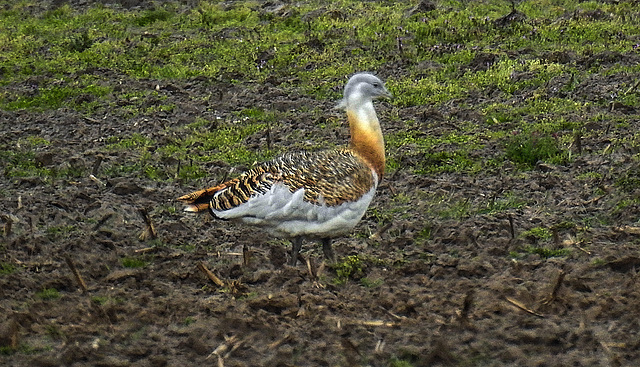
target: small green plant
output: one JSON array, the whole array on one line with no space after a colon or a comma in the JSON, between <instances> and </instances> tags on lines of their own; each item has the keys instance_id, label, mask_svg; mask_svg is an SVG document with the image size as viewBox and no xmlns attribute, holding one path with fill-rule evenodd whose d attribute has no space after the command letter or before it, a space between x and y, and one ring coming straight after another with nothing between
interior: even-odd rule
<instances>
[{"instance_id":1,"label":"small green plant","mask_svg":"<svg viewBox=\"0 0 640 367\"><path fill-rule=\"evenodd\" d=\"M68 42L68 47L70 51L82 52L88 49L93 45L94 41L89 35L86 30L80 34L76 36L71 38Z\"/></svg>"},{"instance_id":2,"label":"small green plant","mask_svg":"<svg viewBox=\"0 0 640 367\"><path fill-rule=\"evenodd\" d=\"M373 280L366 277L364 277L360 279L360 281L361 285L367 288L375 288L383 284L383 280L381 279L377 279Z\"/></svg>"},{"instance_id":3,"label":"small green plant","mask_svg":"<svg viewBox=\"0 0 640 367\"><path fill-rule=\"evenodd\" d=\"M527 204L526 201L516 196L512 193L508 193L501 197L495 197L490 199L487 203L485 207L478 210L478 213L482 214L491 213L497 213L507 211L511 209L518 209L523 207Z\"/></svg>"},{"instance_id":4,"label":"small green plant","mask_svg":"<svg viewBox=\"0 0 640 367\"><path fill-rule=\"evenodd\" d=\"M333 267L336 272L336 277L333 282L338 285L346 283L348 279L357 279L361 277L363 273L364 265L362 259L357 255L351 255L343 258L341 262L337 262Z\"/></svg>"},{"instance_id":5,"label":"small green plant","mask_svg":"<svg viewBox=\"0 0 640 367\"><path fill-rule=\"evenodd\" d=\"M149 10L145 10L142 14L135 18L134 22L139 26L143 27L151 24L158 21L164 21L170 19L172 15L172 13L164 9L153 9Z\"/></svg>"},{"instance_id":6,"label":"small green plant","mask_svg":"<svg viewBox=\"0 0 640 367\"><path fill-rule=\"evenodd\" d=\"M16 269L14 265L7 263L3 263L5 262L1 263L0 264L0 275L6 275L14 273Z\"/></svg>"},{"instance_id":7,"label":"small green plant","mask_svg":"<svg viewBox=\"0 0 640 367\"><path fill-rule=\"evenodd\" d=\"M421 230L416 234L415 238L416 240L425 241L431 239L433 229L431 225L427 225Z\"/></svg>"},{"instance_id":8,"label":"small green plant","mask_svg":"<svg viewBox=\"0 0 640 367\"><path fill-rule=\"evenodd\" d=\"M56 339L66 339L66 336L59 326L55 324L49 324L51 325L47 325L46 329L47 333L51 338Z\"/></svg>"},{"instance_id":9,"label":"small green plant","mask_svg":"<svg viewBox=\"0 0 640 367\"><path fill-rule=\"evenodd\" d=\"M101 306L106 304L109 300L109 297L103 296L92 296L91 298L91 302Z\"/></svg>"},{"instance_id":10,"label":"small green plant","mask_svg":"<svg viewBox=\"0 0 640 367\"><path fill-rule=\"evenodd\" d=\"M55 237L59 235L62 235L70 233L78 229L73 225L68 225L66 226L56 226L48 227L46 230L47 235L50 237Z\"/></svg>"},{"instance_id":11,"label":"small green plant","mask_svg":"<svg viewBox=\"0 0 640 367\"><path fill-rule=\"evenodd\" d=\"M528 246L524 248L524 252L531 254L536 254L545 259L553 257L560 257L567 256L571 251L567 248L561 248L553 249L545 247L532 246Z\"/></svg>"},{"instance_id":12,"label":"small green plant","mask_svg":"<svg viewBox=\"0 0 640 367\"><path fill-rule=\"evenodd\" d=\"M39 298L43 300L52 300L57 299L61 296L60 295L59 291L53 288L46 288L41 291L37 292L36 295Z\"/></svg>"},{"instance_id":13,"label":"small green plant","mask_svg":"<svg viewBox=\"0 0 640 367\"><path fill-rule=\"evenodd\" d=\"M125 257L121 259L121 263L123 267L128 268L140 268L144 267L148 265L148 262L144 260L139 258L129 257Z\"/></svg>"},{"instance_id":14,"label":"small green plant","mask_svg":"<svg viewBox=\"0 0 640 367\"><path fill-rule=\"evenodd\" d=\"M470 216L471 204L468 199L456 201L452 203L447 207L439 211L439 216L444 219L461 219Z\"/></svg>"},{"instance_id":15,"label":"small green plant","mask_svg":"<svg viewBox=\"0 0 640 367\"><path fill-rule=\"evenodd\" d=\"M507 141L505 148L506 157L513 162L520 165L525 168L529 169L534 168L538 161L557 162L562 154L562 150L559 147L557 140L553 137L545 135L535 132L531 133L515 132L513 136Z\"/></svg>"},{"instance_id":16,"label":"small green plant","mask_svg":"<svg viewBox=\"0 0 640 367\"><path fill-rule=\"evenodd\" d=\"M626 172L620 177L615 181L615 185L620 188L624 191L630 193L640 188L640 171L636 170Z\"/></svg>"},{"instance_id":17,"label":"small green plant","mask_svg":"<svg viewBox=\"0 0 640 367\"><path fill-rule=\"evenodd\" d=\"M543 227L535 227L523 232L522 232L520 236L524 238L528 238L534 241L547 240L551 238L553 234L551 230L549 228Z\"/></svg>"}]
</instances>

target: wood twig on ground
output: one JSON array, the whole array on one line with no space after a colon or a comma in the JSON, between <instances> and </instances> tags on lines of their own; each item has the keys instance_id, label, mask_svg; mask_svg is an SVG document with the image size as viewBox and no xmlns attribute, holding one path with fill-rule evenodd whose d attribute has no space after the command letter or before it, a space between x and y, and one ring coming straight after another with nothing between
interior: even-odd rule
<instances>
[{"instance_id":1,"label":"wood twig on ground","mask_svg":"<svg viewBox=\"0 0 640 367\"><path fill-rule=\"evenodd\" d=\"M13 219L8 215L2 215L2 220L6 223L4 224L3 233L5 237L6 237L10 236L12 231Z\"/></svg>"},{"instance_id":2,"label":"wood twig on ground","mask_svg":"<svg viewBox=\"0 0 640 367\"><path fill-rule=\"evenodd\" d=\"M286 333L283 337L279 339L274 342L270 343L268 346L269 349L275 349L277 348L284 343L291 339L291 335L288 333Z\"/></svg>"},{"instance_id":3,"label":"wood twig on ground","mask_svg":"<svg viewBox=\"0 0 640 367\"><path fill-rule=\"evenodd\" d=\"M88 290L87 286L80 273L70 257L67 255L64 257L65 261L71 270L77 282L83 291L84 293Z\"/></svg>"},{"instance_id":4,"label":"wood twig on ground","mask_svg":"<svg viewBox=\"0 0 640 367\"><path fill-rule=\"evenodd\" d=\"M518 301L509 297L505 297L505 300L516 307L526 312L538 317L543 317L545 316L541 314L525 306L525 305Z\"/></svg>"},{"instance_id":5,"label":"wood twig on ground","mask_svg":"<svg viewBox=\"0 0 640 367\"><path fill-rule=\"evenodd\" d=\"M384 311L391 316L396 319L401 320L407 318L404 316L400 316L381 306L379 306L380 309Z\"/></svg>"},{"instance_id":6,"label":"wood twig on ground","mask_svg":"<svg viewBox=\"0 0 640 367\"><path fill-rule=\"evenodd\" d=\"M370 236L368 237L372 240L377 240L377 241L381 240L381 236L392 227L393 223L394 222L389 222L384 225L376 232Z\"/></svg>"},{"instance_id":7,"label":"wood twig on ground","mask_svg":"<svg viewBox=\"0 0 640 367\"><path fill-rule=\"evenodd\" d=\"M542 303L543 305L547 305L551 303L557 298L557 294L563 281L566 274L564 270L561 270L557 277L553 288L551 293L549 295Z\"/></svg>"},{"instance_id":8,"label":"wood twig on ground","mask_svg":"<svg viewBox=\"0 0 640 367\"><path fill-rule=\"evenodd\" d=\"M380 320L367 320L351 319L347 319L336 317L329 317L336 322L336 324L339 329L343 327L343 325L353 325L375 327L395 327L400 323Z\"/></svg>"},{"instance_id":9,"label":"wood twig on ground","mask_svg":"<svg viewBox=\"0 0 640 367\"><path fill-rule=\"evenodd\" d=\"M640 79L638 79L631 87L627 89L627 90L624 94L626 95L630 93L636 89L640 84Z\"/></svg>"},{"instance_id":10,"label":"wood twig on ground","mask_svg":"<svg viewBox=\"0 0 640 367\"><path fill-rule=\"evenodd\" d=\"M622 226L618 227L614 227L613 230L619 232L626 233L624 234L636 235L640 234L640 227L632 226Z\"/></svg>"},{"instance_id":11,"label":"wood twig on ground","mask_svg":"<svg viewBox=\"0 0 640 367\"><path fill-rule=\"evenodd\" d=\"M225 285L223 281L207 268L203 262L201 262L197 264L198 269L204 273L211 281L220 287L224 287Z\"/></svg>"},{"instance_id":12,"label":"wood twig on ground","mask_svg":"<svg viewBox=\"0 0 640 367\"><path fill-rule=\"evenodd\" d=\"M219 258L223 256L244 256L244 254L240 252L224 252L218 251L214 253L210 256L215 256Z\"/></svg>"},{"instance_id":13,"label":"wood twig on ground","mask_svg":"<svg viewBox=\"0 0 640 367\"><path fill-rule=\"evenodd\" d=\"M509 213L508 217L510 234L512 239L514 239L516 238L514 222L513 217L511 213Z\"/></svg>"},{"instance_id":14,"label":"wood twig on ground","mask_svg":"<svg viewBox=\"0 0 640 367\"><path fill-rule=\"evenodd\" d=\"M102 187L105 187L106 185L106 184L95 176L96 175L91 174L90 173L89 178L97 184Z\"/></svg>"},{"instance_id":15,"label":"wood twig on ground","mask_svg":"<svg viewBox=\"0 0 640 367\"><path fill-rule=\"evenodd\" d=\"M225 341L221 344L210 354L204 359L207 360L211 358L211 357L216 356L217 358L217 367L224 367L224 359L226 358L236 349L242 344L242 341L238 341L237 335L236 337L235 335L230 337L225 336Z\"/></svg>"},{"instance_id":16,"label":"wood twig on ground","mask_svg":"<svg viewBox=\"0 0 640 367\"><path fill-rule=\"evenodd\" d=\"M140 207L139 212L146 224L146 227L144 231L140 234L139 239L143 241L149 238L153 239L157 239L157 234L156 230L146 209Z\"/></svg>"},{"instance_id":17,"label":"wood twig on ground","mask_svg":"<svg viewBox=\"0 0 640 367\"><path fill-rule=\"evenodd\" d=\"M247 267L248 266L249 266L251 255L251 253L248 246L245 243L243 246L242 256L243 254L243 266Z\"/></svg>"},{"instance_id":18,"label":"wood twig on ground","mask_svg":"<svg viewBox=\"0 0 640 367\"><path fill-rule=\"evenodd\" d=\"M465 296L462 307L458 312L458 320L462 323L468 323L469 321L468 317L472 306L475 294L473 290L470 290Z\"/></svg>"}]
</instances>

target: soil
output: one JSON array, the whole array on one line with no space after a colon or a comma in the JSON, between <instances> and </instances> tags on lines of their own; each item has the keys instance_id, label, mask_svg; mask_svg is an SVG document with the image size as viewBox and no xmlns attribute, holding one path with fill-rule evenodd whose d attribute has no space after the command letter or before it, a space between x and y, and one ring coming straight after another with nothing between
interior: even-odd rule
<instances>
[{"instance_id":1,"label":"soil","mask_svg":"<svg viewBox=\"0 0 640 367\"><path fill-rule=\"evenodd\" d=\"M420 159L409 146L388 154L398 156L404 167L386 176L368 213L352 235L333 243L338 258L357 254L366 259L364 268L343 284L335 283L336 269L324 265L320 246L305 242L302 254L310 263L287 266L289 243L270 239L257 229L182 213L174 199L199 187L173 180L148 180L134 174L105 178L104 170L115 163L139 158L107 148L107 137L138 133L162 143L171 127L191 123L197 117L226 119L245 107L331 111L334 101L318 101L293 90L282 91L276 80L264 85L195 79L185 81L135 80L108 70L91 70L111 85L122 84L132 90L157 89L176 109L131 117L115 102L90 116L64 108L46 112L0 111L0 143L14 145L27 136L41 136L52 143L39 147L35 158L41 165L60 169L75 167L95 174L74 180L0 177L0 210L6 230L0 248L0 260L17 270L0 276L0 347L17 347L15 352L0 354L2 366L179 366L200 365L251 366L384 366L400 360L414 366L452 365L521 366L631 366L640 362L640 297L637 205L614 207L624 198L637 199L637 189L621 190L616 180L638 169L633 146L606 147L636 132L639 121L635 109L594 103L589 115L574 118L589 122L590 132L567 165L539 164L534 170L522 171L507 163L501 169L472 175L457 173L417 175L410 168ZM387 123L385 117L393 114L420 122L425 134L440 135L455 128L455 121L485 123L473 105L501 95L490 92L435 108L400 108L383 101L375 105L387 134L407 127ZM347 140L347 127L321 129L317 123L324 117L305 112L289 124L283 123L269 133L282 151L296 144L285 138L295 128L319 141ZM614 78L596 74L572 92L562 91L568 80L555 80L547 92L549 97L571 92L578 100L600 102L621 86L633 84L638 76L619 74ZM434 197L481 207L507 191L529 203L521 207L448 219L432 213ZM519 235L534 227L556 228L546 247L570 250L566 255L547 258L521 250L539 240ZM392 211L400 194L417 201L382 225L375 214ZM220 161L205 165L212 175L204 184L216 184L233 168ZM592 55L600 63L638 63L638 55ZM377 73L384 79L415 66L398 62ZM476 153L489 159L502 155L502 147L491 142ZM262 133L246 139L248 147L263 149L266 138ZM199 104L199 95L220 94L215 106ZM592 61L563 53L563 58L589 69ZM157 231L157 239L140 238L148 229L144 212ZM198 267L201 263L226 284L220 288ZM628 128L611 126L610 117L628 116ZM124 266L125 259L143 259L141 267ZM45 297L40 291L54 288L60 297ZM72 264L86 284L86 292L73 274ZM600 174L592 180L576 179L587 172ZM166 162L167 170L177 169L178 162ZM431 230L427 240L421 239L426 227ZM12 85L5 88L26 88L30 85ZM595 218L588 227L584 218Z\"/></svg>"}]
</instances>

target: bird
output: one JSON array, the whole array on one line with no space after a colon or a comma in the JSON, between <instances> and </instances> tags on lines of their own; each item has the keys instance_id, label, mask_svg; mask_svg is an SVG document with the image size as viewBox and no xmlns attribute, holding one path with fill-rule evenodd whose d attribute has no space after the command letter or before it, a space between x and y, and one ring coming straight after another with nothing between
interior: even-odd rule
<instances>
[{"instance_id":1,"label":"bird","mask_svg":"<svg viewBox=\"0 0 640 367\"><path fill-rule=\"evenodd\" d=\"M208 211L214 218L244 223L264 228L268 233L276 237L290 239L292 243L290 265L295 267L304 239L321 242L324 255L331 262L335 261L331 239L349 234L364 215L372 200L385 171L385 151L383 134L373 103L374 99L392 97L383 82L372 73L360 72L351 76L344 88L343 97L335 108L345 110L350 129L350 141L348 146L314 151L292 151L255 166L237 177L215 186L203 189L181 196L177 200L185 204L184 211L194 213Z\"/></svg>"}]
</instances>

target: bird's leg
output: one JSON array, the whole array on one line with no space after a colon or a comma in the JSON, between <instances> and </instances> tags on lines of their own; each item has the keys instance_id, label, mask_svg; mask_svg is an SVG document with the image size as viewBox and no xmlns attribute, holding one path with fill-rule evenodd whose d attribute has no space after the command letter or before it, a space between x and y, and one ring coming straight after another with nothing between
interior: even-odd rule
<instances>
[{"instance_id":1,"label":"bird's leg","mask_svg":"<svg viewBox=\"0 0 640 367\"><path fill-rule=\"evenodd\" d=\"M323 252L325 256L331 263L335 262L335 257L334 253L332 249L331 240L330 238L323 238L322 240Z\"/></svg>"},{"instance_id":2,"label":"bird's leg","mask_svg":"<svg viewBox=\"0 0 640 367\"><path fill-rule=\"evenodd\" d=\"M292 266L296 266L299 252L302 246L303 239L299 236L300 237L294 237L292 240L292 248L290 265Z\"/></svg>"}]
</instances>

